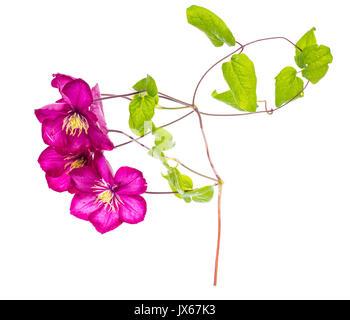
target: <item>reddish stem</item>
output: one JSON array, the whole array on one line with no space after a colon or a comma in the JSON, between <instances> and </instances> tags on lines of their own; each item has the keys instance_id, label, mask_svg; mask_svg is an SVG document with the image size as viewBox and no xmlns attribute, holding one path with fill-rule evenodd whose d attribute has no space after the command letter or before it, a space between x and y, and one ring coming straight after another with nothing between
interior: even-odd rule
<instances>
[{"instance_id":1,"label":"reddish stem","mask_svg":"<svg viewBox=\"0 0 350 320\"><path fill-rule=\"evenodd\" d=\"M214 281L214 286L218 285L217 284L218 271L219 255L220 250L221 232L221 205L222 187L222 183L219 183L218 200L218 226L217 245L215 262Z\"/></svg>"},{"instance_id":2,"label":"reddish stem","mask_svg":"<svg viewBox=\"0 0 350 320\"><path fill-rule=\"evenodd\" d=\"M203 126L201 114L206 114L200 112L195 104L195 100L197 92L201 83L207 74L217 65L221 62L234 54L240 50L240 54L246 46L262 41L268 40L283 39L289 42L295 47L301 51L302 51L298 46L288 39L284 37L270 37L256 40L243 45L239 43L240 47L231 53L227 55L212 65L202 76L196 86L194 92L192 101L192 105L198 116L201 130L206 149L208 160L213 171L219 181L218 204L218 226L217 245L215 262L214 281L214 287L217 284L218 268L221 234L221 206L222 186L223 182L216 170L211 158L209 149L206 137ZM267 108L266 110L262 112L267 112ZM246 115L252 113L245 113ZM306 86L309 84L307 82ZM296 97L300 94L298 93ZM290 101L286 103L287 105ZM291 101L295 99L293 98Z\"/></svg>"}]
</instances>

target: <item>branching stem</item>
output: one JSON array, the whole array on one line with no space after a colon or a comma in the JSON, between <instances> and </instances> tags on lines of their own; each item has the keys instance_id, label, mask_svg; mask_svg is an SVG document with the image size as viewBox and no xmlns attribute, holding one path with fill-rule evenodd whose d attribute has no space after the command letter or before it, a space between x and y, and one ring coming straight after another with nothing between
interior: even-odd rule
<instances>
[{"instance_id":1,"label":"branching stem","mask_svg":"<svg viewBox=\"0 0 350 320\"><path fill-rule=\"evenodd\" d=\"M205 72L200 79L195 88L192 100L192 105L198 117L201 131L205 146L208 160L211 167L215 175L219 181L218 202L218 226L217 245L215 262L214 279L214 287L217 283L218 269L219 256L221 235L221 204L222 188L223 182L218 173L212 161L207 140L203 125L201 114L205 114L200 112L198 108L195 104L195 100L197 92L201 83L208 73L217 65L221 62L228 58L239 51L242 53L243 49L247 46L258 42L268 40L283 39L287 41L297 48L301 51L303 51L288 39L284 37L270 37L256 40L242 45L239 42L240 47L228 55L224 57L216 62L207 70ZM272 111L268 111L266 106L263 112L271 114ZM299 93L295 96L298 97ZM252 114L250 113L244 113L247 114Z\"/></svg>"},{"instance_id":2,"label":"branching stem","mask_svg":"<svg viewBox=\"0 0 350 320\"><path fill-rule=\"evenodd\" d=\"M218 180L214 178L208 176L197 171L193 169L192 169L176 158L166 156L166 159L169 160L175 161L177 163L188 170L200 176L213 181L218 182ZM128 134L120 130L114 130L110 129L112 130L108 130L109 132L118 133L128 137L129 138L141 146L149 151L151 150L151 148L140 142L135 138Z\"/></svg>"},{"instance_id":3,"label":"branching stem","mask_svg":"<svg viewBox=\"0 0 350 320\"><path fill-rule=\"evenodd\" d=\"M230 57L237 52L242 53L245 48L249 45L263 41L281 39L287 41L300 51L303 51L298 46L288 39L284 37L271 37L255 40L247 43L243 45L237 41L239 48L219 60L209 67L201 77L196 86L193 95L191 104L170 96L166 94L159 92L159 98L168 100L182 105L182 107L169 108L160 106L159 109L183 109L191 107L194 109L185 115L160 127L163 128L179 121L190 115L194 112L196 113L198 118L201 132L204 143L208 161L216 178L212 178L206 175L204 175L186 166L177 159L167 157L167 158L175 161L190 171L208 179L215 181L218 186L218 226L217 243L215 263L214 280L214 287L217 283L219 258L221 234L221 204L223 181L217 171L212 160L206 135L203 124L202 115L211 116L239 116L264 113L271 114L275 111L280 109L295 99L305 90L309 83L308 81L304 88L295 97L278 108L268 110L266 100L260 101L265 103L265 110L254 112L247 112L231 114L217 114L201 112L196 105L195 101L198 90L203 80L210 71L221 62ZM146 134L137 138L134 138L124 132L117 130L108 130L111 132L117 132L129 137L131 140L114 147L117 148L126 145L134 141L149 150L151 149L138 141L138 140L150 133L146 133ZM128 97L145 91L139 91L134 93L119 95L109 95L105 94L105 97L94 100L95 101L121 97L130 100ZM146 192L152 194L172 194L178 192Z\"/></svg>"}]
</instances>

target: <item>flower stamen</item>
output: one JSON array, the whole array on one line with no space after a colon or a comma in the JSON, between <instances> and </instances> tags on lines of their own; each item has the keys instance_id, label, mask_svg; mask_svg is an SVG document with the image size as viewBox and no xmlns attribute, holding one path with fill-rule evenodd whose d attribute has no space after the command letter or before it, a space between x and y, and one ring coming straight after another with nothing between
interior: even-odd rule
<instances>
[{"instance_id":1,"label":"flower stamen","mask_svg":"<svg viewBox=\"0 0 350 320\"><path fill-rule=\"evenodd\" d=\"M87 134L89 126L87 119L83 116L78 113L74 112L73 114L69 115L65 118L63 122L62 129L63 130L65 129L66 134L72 135L74 136L78 130L78 137L80 136L83 130L84 130L85 134Z\"/></svg>"},{"instance_id":2,"label":"flower stamen","mask_svg":"<svg viewBox=\"0 0 350 320\"><path fill-rule=\"evenodd\" d=\"M105 211L108 207L108 211L110 211L110 212L115 210L113 205L114 203L114 193L110 190L105 190L97 195L97 197L96 201L99 203L104 205Z\"/></svg>"},{"instance_id":3,"label":"flower stamen","mask_svg":"<svg viewBox=\"0 0 350 320\"><path fill-rule=\"evenodd\" d=\"M109 184L103 179L102 179L98 181L97 180L96 185L92 186L92 189L94 189L94 192L98 193L97 197L95 201L96 202L103 205L106 211L108 207L108 212L112 212L115 211L115 205L118 209L118 204L115 200L115 194L111 189Z\"/></svg>"},{"instance_id":4,"label":"flower stamen","mask_svg":"<svg viewBox=\"0 0 350 320\"><path fill-rule=\"evenodd\" d=\"M69 172L74 169L80 168L85 166L87 164L87 160L85 156L81 156L77 158L77 156L68 156L63 159L67 161L71 161L70 162L65 164L64 168L70 167L69 170Z\"/></svg>"}]
</instances>

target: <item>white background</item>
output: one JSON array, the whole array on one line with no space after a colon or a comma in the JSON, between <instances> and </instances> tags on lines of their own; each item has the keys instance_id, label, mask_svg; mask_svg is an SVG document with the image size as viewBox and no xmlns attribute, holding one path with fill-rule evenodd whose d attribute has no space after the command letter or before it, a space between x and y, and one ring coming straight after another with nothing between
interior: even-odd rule
<instances>
[{"instance_id":1,"label":"white background","mask_svg":"<svg viewBox=\"0 0 350 320\"><path fill-rule=\"evenodd\" d=\"M347 1L199 1L195 2L212 10L226 22L239 42L245 43L259 38L284 35L294 42L315 25L318 42L330 46L335 59L326 77L306 90L305 96L272 116L263 115L229 118L203 118L214 161L225 182L223 193L223 234L218 288L212 286L217 227L216 198L209 204L187 204L170 195L147 195L148 211L145 221L137 225L125 225L102 236L88 223L69 215L71 194L57 194L48 188L37 159L44 147L40 125L34 116L34 109L55 101L60 96L50 85L52 73L60 72L83 78L92 85L98 82L103 93L128 93L133 84L148 73L154 77L161 91L187 101L191 100L196 82L209 66L232 50L226 46L215 49L205 35L186 23L185 9L194 2L187 1L2 1L0 5L1 48L0 53L1 123L0 298L36 298L179 299L267 299L350 298L349 136L349 23ZM274 101L274 78L283 67L294 64L294 48L282 39L249 46L244 52L254 61L258 78L258 99L268 99L271 108ZM169 128L178 145L168 153L201 172L211 174L201 139L197 116L193 115ZM161 176L162 166L137 145L132 144L106 154L115 169L127 164L143 171L151 191L166 191L169 187ZM219 66L209 74L199 89L197 103L200 109L210 112L235 112L210 97L212 90L227 90ZM126 100L111 100L104 103L108 127L128 131L128 105ZM154 120L158 126L187 112L158 110ZM191 175L198 187L207 181ZM115 143L126 141L123 136L113 135ZM152 138L143 141L151 146Z\"/></svg>"}]
</instances>

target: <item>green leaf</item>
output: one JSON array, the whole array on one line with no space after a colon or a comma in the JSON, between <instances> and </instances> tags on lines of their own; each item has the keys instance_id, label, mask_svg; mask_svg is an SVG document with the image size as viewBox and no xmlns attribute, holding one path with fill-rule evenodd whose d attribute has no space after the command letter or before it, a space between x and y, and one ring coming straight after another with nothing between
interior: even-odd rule
<instances>
[{"instance_id":1,"label":"green leaf","mask_svg":"<svg viewBox=\"0 0 350 320\"><path fill-rule=\"evenodd\" d=\"M201 202L201 203L205 202L209 202L212 198L214 194L214 190L213 186L206 186L186 193L191 196L192 196L192 200L196 202Z\"/></svg>"},{"instance_id":2,"label":"green leaf","mask_svg":"<svg viewBox=\"0 0 350 320\"><path fill-rule=\"evenodd\" d=\"M188 203L192 200L196 202L207 202L211 200L214 194L214 190L212 186L207 186L193 190L193 183L190 177L186 175L182 175L177 168L170 167L168 170L168 175L163 175L164 178L168 180L171 190L178 193L174 195Z\"/></svg>"},{"instance_id":3,"label":"green leaf","mask_svg":"<svg viewBox=\"0 0 350 320\"><path fill-rule=\"evenodd\" d=\"M319 80L323 78L327 72L329 68L328 64L332 62L333 58L330 51L330 48L322 45L318 46L319 45L315 45L305 48L303 51L298 57L298 65L303 68L302 75L307 79L315 85Z\"/></svg>"},{"instance_id":4,"label":"green leaf","mask_svg":"<svg viewBox=\"0 0 350 320\"><path fill-rule=\"evenodd\" d=\"M256 112L257 106L257 101L256 90L257 80L254 65L252 61L244 54L239 54L231 56L231 61L223 63L222 68L224 77L229 86L232 93L233 99L233 103L238 106L242 109L249 112Z\"/></svg>"},{"instance_id":5,"label":"green leaf","mask_svg":"<svg viewBox=\"0 0 350 320\"><path fill-rule=\"evenodd\" d=\"M173 192L178 192L177 196L185 200L185 202L191 202L191 197L186 195L185 191L190 184L192 184L192 180L187 176L186 177L182 175L176 167L169 167L168 170L168 175L163 177L167 179L171 188Z\"/></svg>"},{"instance_id":6,"label":"green leaf","mask_svg":"<svg viewBox=\"0 0 350 320\"><path fill-rule=\"evenodd\" d=\"M235 46L235 39L229 29L223 21L211 11L205 8L194 5L190 6L186 11L188 23L196 27L205 33L213 44L214 46L219 47L225 43L229 46Z\"/></svg>"},{"instance_id":7,"label":"green leaf","mask_svg":"<svg viewBox=\"0 0 350 320\"><path fill-rule=\"evenodd\" d=\"M183 183L182 176L178 169L174 167L171 167L168 169L168 173L167 178L171 187L172 187L178 192L181 194L184 192L184 187Z\"/></svg>"},{"instance_id":8,"label":"green leaf","mask_svg":"<svg viewBox=\"0 0 350 320\"><path fill-rule=\"evenodd\" d=\"M136 95L130 103L129 106L129 111L130 115L129 120L129 125L135 134L143 135L147 132L148 128L145 128L145 122L151 121L153 117L154 113L154 109L156 104L155 98L149 95Z\"/></svg>"},{"instance_id":9,"label":"green leaf","mask_svg":"<svg viewBox=\"0 0 350 320\"><path fill-rule=\"evenodd\" d=\"M212 94L212 97L233 107L239 110L240 111L245 111L239 107L234 99L232 91L229 90L225 92L221 93L217 93L217 92L215 89Z\"/></svg>"},{"instance_id":10,"label":"green leaf","mask_svg":"<svg viewBox=\"0 0 350 320\"><path fill-rule=\"evenodd\" d=\"M168 131L163 128L153 128L152 133L155 137L155 145L159 150L163 151L168 150L174 147L175 146L175 142L173 141L173 137Z\"/></svg>"},{"instance_id":11,"label":"green leaf","mask_svg":"<svg viewBox=\"0 0 350 320\"><path fill-rule=\"evenodd\" d=\"M164 166L166 166L168 169L169 167L166 156L165 156L163 152L156 147L155 146L151 148L151 149L148 153L148 154L156 159L160 160Z\"/></svg>"},{"instance_id":12,"label":"green leaf","mask_svg":"<svg viewBox=\"0 0 350 320\"><path fill-rule=\"evenodd\" d=\"M190 190L194 189L193 188L193 184L192 180L189 176L185 175L181 175L183 186L184 190L186 194L186 197L185 198L179 194L175 194L175 196L181 199L183 199L187 202L190 202L191 198L187 196L188 193L185 191ZM172 188L172 191L176 191L176 190Z\"/></svg>"},{"instance_id":13,"label":"green leaf","mask_svg":"<svg viewBox=\"0 0 350 320\"><path fill-rule=\"evenodd\" d=\"M168 169L169 167L167 160L163 152L164 151L168 150L174 147L175 143L171 134L166 130L162 128L156 128L152 122L152 133L155 137L155 144L152 148L148 153L153 157L160 160Z\"/></svg>"},{"instance_id":14,"label":"green leaf","mask_svg":"<svg viewBox=\"0 0 350 320\"><path fill-rule=\"evenodd\" d=\"M296 46L303 50L308 47L317 44L316 38L314 32L316 29L317 28L312 28L312 29L305 33L296 44ZM302 68L299 64L298 60L298 56L302 53L301 52L298 48L296 48L295 53L295 60L297 64L300 68Z\"/></svg>"},{"instance_id":15,"label":"green leaf","mask_svg":"<svg viewBox=\"0 0 350 320\"><path fill-rule=\"evenodd\" d=\"M142 79L136 83L133 87L136 91L141 91L146 90L149 95L153 97L156 97L158 93L158 90L154 79L149 75L147 75L147 77Z\"/></svg>"},{"instance_id":16,"label":"green leaf","mask_svg":"<svg viewBox=\"0 0 350 320\"><path fill-rule=\"evenodd\" d=\"M290 101L298 95L298 97L302 97L304 92L302 92L304 85L303 80L297 76L297 71L292 67L285 67L275 78L275 101L276 107L280 107L284 103Z\"/></svg>"}]
</instances>

